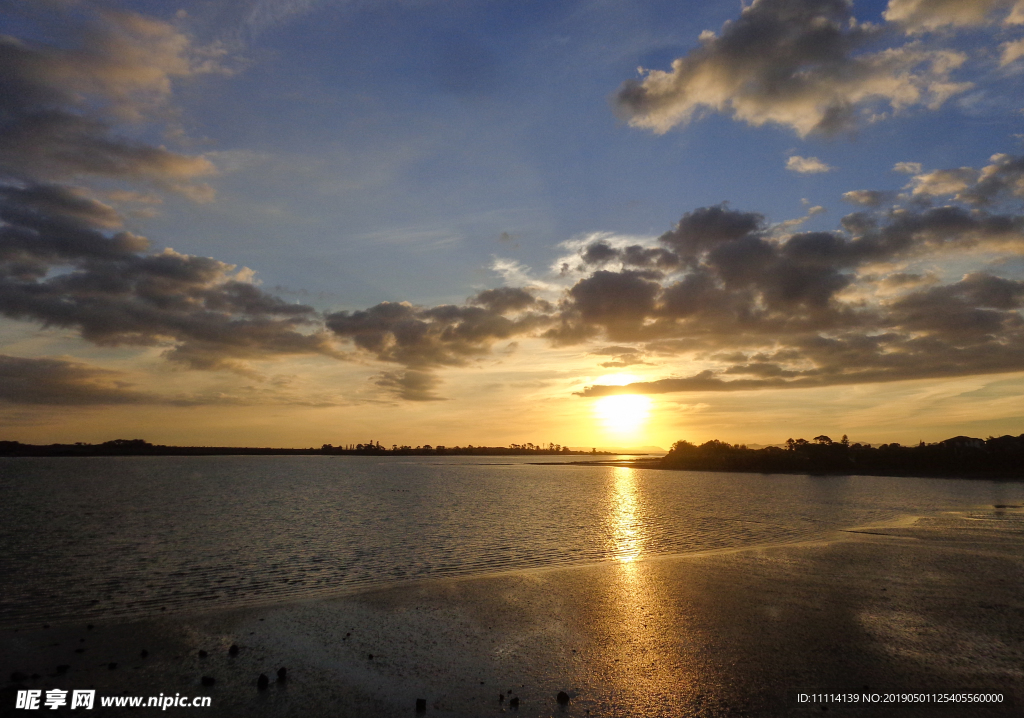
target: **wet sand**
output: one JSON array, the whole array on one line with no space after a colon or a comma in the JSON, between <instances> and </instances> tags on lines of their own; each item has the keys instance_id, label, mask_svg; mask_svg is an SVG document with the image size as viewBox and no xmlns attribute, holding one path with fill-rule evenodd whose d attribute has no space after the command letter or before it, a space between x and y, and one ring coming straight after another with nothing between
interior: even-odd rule
<instances>
[{"instance_id":1,"label":"wet sand","mask_svg":"<svg viewBox=\"0 0 1024 718\"><path fill-rule=\"evenodd\" d=\"M426 716L616 716L979 716L1024 714L1024 511L991 508L839 533L822 542L413 583L322 600L163 618L119 625L71 625L0 631L3 680L0 715L39 715L13 709L16 688L95 688L98 695L210 695L211 709L168 709L167 713L218 716L417 716L416 699L426 699ZM1002 693L1003 703L965 705L798 702L801 694ZM154 715L162 711L97 708L77 715ZM261 672L271 679L266 690L256 688ZM559 690L571 696L567 707L555 701ZM287 666L287 681L276 681L280 666ZM217 679L213 686L202 686L203 675ZM45 715L72 714L65 708Z\"/></svg>"}]
</instances>

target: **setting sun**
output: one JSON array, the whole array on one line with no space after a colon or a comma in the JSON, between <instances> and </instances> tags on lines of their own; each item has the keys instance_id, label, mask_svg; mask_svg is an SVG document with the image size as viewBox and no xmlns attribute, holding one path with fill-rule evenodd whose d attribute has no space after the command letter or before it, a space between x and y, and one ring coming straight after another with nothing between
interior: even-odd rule
<instances>
[{"instance_id":1,"label":"setting sun","mask_svg":"<svg viewBox=\"0 0 1024 718\"><path fill-rule=\"evenodd\" d=\"M595 413L608 433L617 435L634 434L646 424L651 409L651 398L644 395L634 395L624 394L608 396L598 399L595 405Z\"/></svg>"}]
</instances>

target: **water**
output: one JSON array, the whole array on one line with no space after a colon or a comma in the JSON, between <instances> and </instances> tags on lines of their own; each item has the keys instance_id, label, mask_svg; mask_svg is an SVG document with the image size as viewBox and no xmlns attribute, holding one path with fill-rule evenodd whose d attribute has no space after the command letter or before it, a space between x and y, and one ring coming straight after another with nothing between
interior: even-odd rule
<instances>
[{"instance_id":1,"label":"water","mask_svg":"<svg viewBox=\"0 0 1024 718\"><path fill-rule=\"evenodd\" d=\"M1024 502L1024 483L873 477L821 477L660 471L598 466L534 466L521 457L394 457L135 457L55 459L0 459L0 491L5 507L0 533L0 625L142 616L326 595L365 586L421 578L474 574L795 541L827 535L836 529L889 520L901 515Z\"/></svg>"}]
</instances>

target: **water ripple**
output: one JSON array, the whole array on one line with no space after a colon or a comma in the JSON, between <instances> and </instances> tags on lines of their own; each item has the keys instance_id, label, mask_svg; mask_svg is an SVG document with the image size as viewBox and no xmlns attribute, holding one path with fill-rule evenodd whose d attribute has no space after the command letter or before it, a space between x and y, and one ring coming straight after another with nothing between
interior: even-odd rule
<instances>
[{"instance_id":1,"label":"water ripple","mask_svg":"<svg viewBox=\"0 0 1024 718\"><path fill-rule=\"evenodd\" d=\"M0 568L5 584L0 601L0 625L144 616L203 608L235 606L325 595L373 585L431 577L458 576L795 541L825 535L834 529L892 518L913 506L915 511L1024 502L1021 484L858 477L771 476L639 470L600 466L535 466L508 458L489 464L457 458L421 462L368 457L142 457L63 459L0 459L0 491L7 501L0 532Z\"/></svg>"}]
</instances>

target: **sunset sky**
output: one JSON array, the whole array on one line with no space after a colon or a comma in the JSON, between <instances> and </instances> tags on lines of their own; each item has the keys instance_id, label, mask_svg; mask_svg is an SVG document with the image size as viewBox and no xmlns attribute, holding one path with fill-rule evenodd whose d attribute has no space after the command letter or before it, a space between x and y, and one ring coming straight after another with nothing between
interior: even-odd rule
<instances>
[{"instance_id":1,"label":"sunset sky","mask_svg":"<svg viewBox=\"0 0 1024 718\"><path fill-rule=\"evenodd\" d=\"M146 1L1 0L0 47L0 439L40 443L140 438L159 444L314 446L378 440L385 445L559 443L575 446L667 446L679 439L772 444L823 433L871 443L1024 433L1024 0L777 0L735 1L259 0Z\"/></svg>"}]
</instances>

